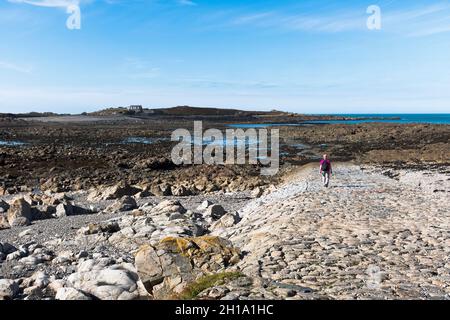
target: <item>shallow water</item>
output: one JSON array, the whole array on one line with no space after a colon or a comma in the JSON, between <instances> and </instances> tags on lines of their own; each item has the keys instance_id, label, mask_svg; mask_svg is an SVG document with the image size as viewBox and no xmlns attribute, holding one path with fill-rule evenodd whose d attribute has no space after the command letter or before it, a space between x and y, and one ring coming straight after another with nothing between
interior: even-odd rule
<instances>
[{"instance_id":1,"label":"shallow water","mask_svg":"<svg viewBox=\"0 0 450 320\"><path fill-rule=\"evenodd\" d=\"M0 140L0 146L21 146L26 144L24 142L16 141L8 141Z\"/></svg>"},{"instance_id":2,"label":"shallow water","mask_svg":"<svg viewBox=\"0 0 450 320\"><path fill-rule=\"evenodd\" d=\"M259 142L258 139L251 139L247 136L244 141L244 139L232 139L228 140L225 136L222 140L207 139L203 138L204 139L198 139L194 138L192 144L196 145L211 146L217 145L217 146L221 145L224 147L234 146L236 147L245 145L247 147L257 147Z\"/></svg>"},{"instance_id":3,"label":"shallow water","mask_svg":"<svg viewBox=\"0 0 450 320\"><path fill-rule=\"evenodd\" d=\"M163 141L168 139L162 138L157 138L139 137L128 137L122 141L122 144L153 144L159 141Z\"/></svg>"}]
</instances>

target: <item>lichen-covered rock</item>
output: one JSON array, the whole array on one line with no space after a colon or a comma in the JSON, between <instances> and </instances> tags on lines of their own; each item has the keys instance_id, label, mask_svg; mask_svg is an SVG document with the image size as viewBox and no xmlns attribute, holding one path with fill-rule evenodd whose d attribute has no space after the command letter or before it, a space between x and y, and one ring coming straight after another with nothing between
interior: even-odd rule
<instances>
[{"instance_id":1,"label":"lichen-covered rock","mask_svg":"<svg viewBox=\"0 0 450 320\"><path fill-rule=\"evenodd\" d=\"M206 273L219 271L239 261L240 252L232 246L230 242L218 237L205 236L193 238L173 238L171 237L163 239L157 246L145 245L140 248L135 257L135 265L140 278L148 292L156 299L168 299L179 293L200 276Z\"/></svg>"}]
</instances>

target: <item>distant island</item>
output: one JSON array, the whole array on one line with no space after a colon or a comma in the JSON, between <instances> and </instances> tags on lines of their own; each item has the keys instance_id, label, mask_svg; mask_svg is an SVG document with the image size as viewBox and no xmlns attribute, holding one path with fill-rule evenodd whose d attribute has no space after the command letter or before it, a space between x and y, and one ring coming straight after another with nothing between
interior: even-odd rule
<instances>
[{"instance_id":1,"label":"distant island","mask_svg":"<svg viewBox=\"0 0 450 320\"><path fill-rule=\"evenodd\" d=\"M262 122L272 121L277 121L281 123L300 121L329 120L343 121L362 120L399 120L399 117L370 117L364 116L358 117L354 116L328 115L317 115L295 113L276 110L266 111L254 111L235 109L204 107L182 106L178 106L167 108L146 108L140 105L131 105L127 107L110 107L91 112L85 112L73 115L69 114L61 114L50 112L8 113L0 113L0 118L34 118L53 117L76 116L110 117L112 116L119 117L123 116L128 117L146 118L163 117L180 117L184 118L197 117L227 117L238 118L241 120L251 122L255 120Z\"/></svg>"}]
</instances>

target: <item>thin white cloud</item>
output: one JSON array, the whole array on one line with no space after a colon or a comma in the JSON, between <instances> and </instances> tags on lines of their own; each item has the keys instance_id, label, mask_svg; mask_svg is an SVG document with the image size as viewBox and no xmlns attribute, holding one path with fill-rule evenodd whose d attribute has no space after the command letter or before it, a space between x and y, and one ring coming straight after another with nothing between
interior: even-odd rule
<instances>
[{"instance_id":1,"label":"thin white cloud","mask_svg":"<svg viewBox=\"0 0 450 320\"><path fill-rule=\"evenodd\" d=\"M296 13L283 11L255 12L232 16L229 21L228 25L233 26L246 26L270 29L278 29L292 31L309 32L332 33L358 31L367 31L366 22L369 15L364 11L360 10L332 11L323 9L320 13ZM424 36L447 32L450 32L450 4L447 2L440 2L432 4L412 7L404 9L392 10L389 6L385 7L381 6L382 30L391 33L396 33L408 36Z\"/></svg>"},{"instance_id":2,"label":"thin white cloud","mask_svg":"<svg viewBox=\"0 0 450 320\"><path fill-rule=\"evenodd\" d=\"M199 5L195 2L190 0L179 0L177 1L180 5L187 6L196 6Z\"/></svg>"},{"instance_id":3,"label":"thin white cloud","mask_svg":"<svg viewBox=\"0 0 450 320\"><path fill-rule=\"evenodd\" d=\"M134 57L126 57L124 61L120 67L120 71L127 77L133 79L151 79L156 78L160 76L160 68L154 67L151 62L140 58Z\"/></svg>"},{"instance_id":4,"label":"thin white cloud","mask_svg":"<svg viewBox=\"0 0 450 320\"><path fill-rule=\"evenodd\" d=\"M17 72L22 73L31 73L32 71L33 70L29 67L20 66L15 64L3 61L0 61L0 69L8 70Z\"/></svg>"},{"instance_id":5,"label":"thin white cloud","mask_svg":"<svg viewBox=\"0 0 450 320\"><path fill-rule=\"evenodd\" d=\"M320 15L316 14L287 14L283 12L273 12L259 12L246 15L241 15L232 19L231 22L232 25L251 25L256 27L271 28L279 28L287 30L296 31L327 32L331 33L361 29L365 28L365 12L361 13L356 11L344 13L336 13Z\"/></svg>"},{"instance_id":6,"label":"thin white cloud","mask_svg":"<svg viewBox=\"0 0 450 320\"><path fill-rule=\"evenodd\" d=\"M403 10L387 11L382 14L383 25L383 29L395 33L401 34L410 37L422 37L450 31L450 3L439 2L426 6L414 7L407 10Z\"/></svg>"}]
</instances>

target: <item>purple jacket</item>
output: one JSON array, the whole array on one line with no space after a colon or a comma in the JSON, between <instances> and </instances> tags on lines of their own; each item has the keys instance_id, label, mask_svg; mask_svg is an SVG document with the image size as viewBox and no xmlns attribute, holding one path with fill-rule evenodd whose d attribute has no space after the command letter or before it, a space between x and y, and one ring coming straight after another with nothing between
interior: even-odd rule
<instances>
[{"instance_id":1,"label":"purple jacket","mask_svg":"<svg viewBox=\"0 0 450 320\"><path fill-rule=\"evenodd\" d=\"M328 165L328 170L327 168L326 172L332 172L331 161L327 159L328 160L322 159L320 162L321 170L323 165L326 162Z\"/></svg>"}]
</instances>

